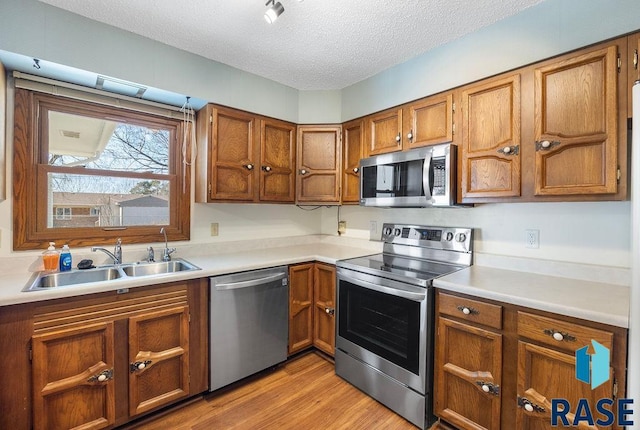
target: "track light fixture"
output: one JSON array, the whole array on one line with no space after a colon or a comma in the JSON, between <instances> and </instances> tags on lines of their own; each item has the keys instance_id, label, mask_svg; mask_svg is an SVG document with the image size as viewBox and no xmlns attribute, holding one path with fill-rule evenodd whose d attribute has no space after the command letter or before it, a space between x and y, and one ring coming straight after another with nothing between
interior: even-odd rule
<instances>
[{"instance_id":1,"label":"track light fixture","mask_svg":"<svg viewBox=\"0 0 640 430\"><path fill-rule=\"evenodd\" d=\"M264 15L265 20L270 24L274 22L284 11L284 7L279 1L275 3L275 0L268 0L265 5L267 6L271 5L266 11Z\"/></svg>"}]
</instances>

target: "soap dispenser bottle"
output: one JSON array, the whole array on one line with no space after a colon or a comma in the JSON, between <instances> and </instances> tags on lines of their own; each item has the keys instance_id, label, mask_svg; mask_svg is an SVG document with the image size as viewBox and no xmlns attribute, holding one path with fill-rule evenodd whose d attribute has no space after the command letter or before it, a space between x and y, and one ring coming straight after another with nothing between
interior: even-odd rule
<instances>
[{"instance_id":1,"label":"soap dispenser bottle","mask_svg":"<svg viewBox=\"0 0 640 430\"><path fill-rule=\"evenodd\" d=\"M59 258L59 252L55 248L55 242L49 242L49 246L42 256L43 260L44 270L47 271L54 271L58 270Z\"/></svg>"},{"instance_id":2,"label":"soap dispenser bottle","mask_svg":"<svg viewBox=\"0 0 640 430\"><path fill-rule=\"evenodd\" d=\"M66 271L70 271L72 267L72 258L69 247L66 243L62 249L62 250L60 254L59 266L59 270L62 272Z\"/></svg>"}]
</instances>

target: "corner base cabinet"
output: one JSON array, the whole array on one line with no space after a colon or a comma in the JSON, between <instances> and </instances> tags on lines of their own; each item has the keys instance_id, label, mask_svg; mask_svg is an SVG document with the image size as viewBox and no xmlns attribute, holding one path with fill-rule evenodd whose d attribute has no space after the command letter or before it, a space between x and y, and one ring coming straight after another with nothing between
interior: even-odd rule
<instances>
[{"instance_id":1,"label":"corner base cabinet","mask_svg":"<svg viewBox=\"0 0 640 430\"><path fill-rule=\"evenodd\" d=\"M435 412L445 429L449 425L465 430L498 429L530 430L564 428L560 421L558 426L552 426L552 399L561 399L571 405L564 416L571 424L577 415L584 421L587 404L595 420L608 418L599 414L596 405L601 398L614 401L625 396L627 335L626 329L463 295L439 292L437 296L437 333L435 373ZM611 363L602 376L602 383L592 388L590 384L577 379L577 357L583 349L589 374L589 361L595 360L595 354L603 361ZM578 428L593 429L621 429L617 416L613 424L608 426L586 425L583 421ZM613 405L607 409L617 415L617 410Z\"/></svg>"},{"instance_id":2,"label":"corner base cabinet","mask_svg":"<svg viewBox=\"0 0 640 430\"><path fill-rule=\"evenodd\" d=\"M11 363L0 357L3 381L16 389L13 396L2 393L2 403L7 412L0 415L0 428L66 429L75 428L91 429L114 428L145 414L207 390L208 372L207 321L207 281L194 280L149 287L68 298L10 307L18 314L17 340L4 342L6 354L15 355ZM0 331L3 337L12 335L3 326Z\"/></svg>"},{"instance_id":3,"label":"corner base cabinet","mask_svg":"<svg viewBox=\"0 0 640 430\"><path fill-rule=\"evenodd\" d=\"M305 263L291 266L289 270L290 295L289 306L289 335L288 354L290 355L313 346L333 357L335 350L335 317L336 295L336 273L335 266L322 263Z\"/></svg>"}]
</instances>

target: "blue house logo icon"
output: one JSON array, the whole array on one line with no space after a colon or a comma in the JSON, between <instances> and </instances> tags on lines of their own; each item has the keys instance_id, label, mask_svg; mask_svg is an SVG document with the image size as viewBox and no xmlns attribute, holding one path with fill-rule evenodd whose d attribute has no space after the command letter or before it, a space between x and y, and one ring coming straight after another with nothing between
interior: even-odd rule
<instances>
[{"instance_id":1,"label":"blue house logo icon","mask_svg":"<svg viewBox=\"0 0 640 430\"><path fill-rule=\"evenodd\" d=\"M609 369L610 365L610 350L595 340L590 340L594 350L589 351L590 344L575 351L576 363L576 379L591 385L591 389L595 389L602 384L608 381L610 377Z\"/></svg>"}]
</instances>

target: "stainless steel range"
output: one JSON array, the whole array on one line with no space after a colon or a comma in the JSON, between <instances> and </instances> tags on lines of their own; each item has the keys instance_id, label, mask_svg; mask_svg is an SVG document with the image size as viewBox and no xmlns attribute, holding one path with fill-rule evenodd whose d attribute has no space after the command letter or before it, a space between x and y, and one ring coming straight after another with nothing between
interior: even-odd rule
<instances>
[{"instance_id":1,"label":"stainless steel range","mask_svg":"<svg viewBox=\"0 0 640 430\"><path fill-rule=\"evenodd\" d=\"M434 319L434 302L433 279L472 265L472 229L393 224L384 224L382 232L383 254L337 261L338 295L338 305L335 362L337 374L422 429L427 428L433 421L432 405L433 401Z\"/></svg>"}]
</instances>

